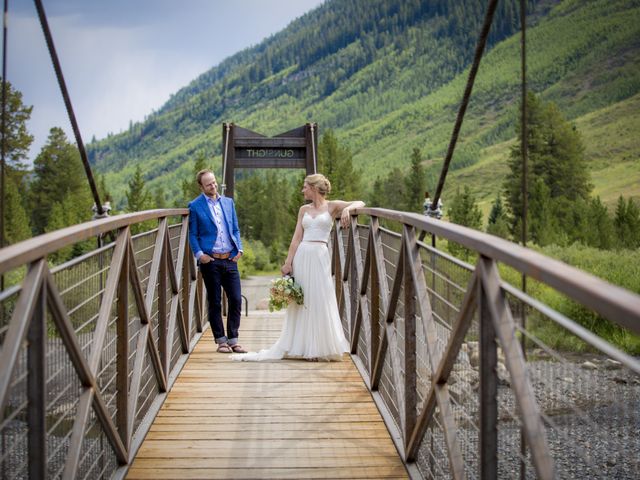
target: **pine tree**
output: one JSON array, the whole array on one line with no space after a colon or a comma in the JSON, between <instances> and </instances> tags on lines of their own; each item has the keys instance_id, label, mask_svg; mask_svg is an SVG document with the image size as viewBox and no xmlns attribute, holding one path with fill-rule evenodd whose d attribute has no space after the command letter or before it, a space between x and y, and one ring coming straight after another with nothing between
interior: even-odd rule
<instances>
[{"instance_id":1,"label":"pine tree","mask_svg":"<svg viewBox=\"0 0 640 480\"><path fill-rule=\"evenodd\" d=\"M589 201L589 196L592 189L584 156L584 147L579 133L564 117L556 105L552 103L543 104L531 91L527 96L528 150L528 203L536 206L529 209L529 222L532 239L540 244L544 244L554 239L565 238L565 242L577 240L582 234L579 230L574 205L578 200ZM509 163L510 172L505 181L504 185L506 200L511 216L510 228L513 235L519 239L523 211L522 194L522 168L521 147L519 142L511 151ZM545 228L558 228L559 232L545 232ZM537 214L551 216L548 218L535 218ZM542 182L546 188L542 188L536 182ZM518 124L518 135L522 127Z\"/></svg>"},{"instance_id":2,"label":"pine tree","mask_svg":"<svg viewBox=\"0 0 640 480\"><path fill-rule=\"evenodd\" d=\"M318 172L323 174L330 180L332 187L330 197L345 200L355 200L361 198L361 173L353 168L352 154L349 149L340 146L332 130L327 130L323 135L318 147Z\"/></svg>"},{"instance_id":3,"label":"pine tree","mask_svg":"<svg viewBox=\"0 0 640 480\"><path fill-rule=\"evenodd\" d=\"M167 207L166 197L165 196L164 190L162 186L158 186L154 191L153 200L153 208L159 209L163 209Z\"/></svg>"},{"instance_id":4,"label":"pine tree","mask_svg":"<svg viewBox=\"0 0 640 480\"><path fill-rule=\"evenodd\" d=\"M529 208L528 236L541 247L550 244L566 245L567 241L565 232L561 229L555 214L557 209L555 200L550 199L549 188L541 178L537 178L530 187L531 190ZM515 236L519 239L521 229L520 224L518 224Z\"/></svg>"},{"instance_id":5,"label":"pine tree","mask_svg":"<svg viewBox=\"0 0 640 480\"><path fill-rule=\"evenodd\" d=\"M623 248L634 249L640 247L640 210L631 197L626 202L621 194L618 200L615 214L614 223L619 247Z\"/></svg>"},{"instance_id":6,"label":"pine tree","mask_svg":"<svg viewBox=\"0 0 640 480\"><path fill-rule=\"evenodd\" d=\"M192 171L193 173L191 177L183 180L181 188L183 200L183 206L198 196L201 192L200 188L195 179L197 173L206 168L206 157L201 153L196 158Z\"/></svg>"},{"instance_id":7,"label":"pine tree","mask_svg":"<svg viewBox=\"0 0 640 480\"><path fill-rule=\"evenodd\" d=\"M261 209L263 229L260 238L264 244L269 249L270 255L270 260L279 263L284 260L293 231L289 232L286 231L286 226L290 220L288 212L288 204L290 197L290 188L286 179L272 170L266 173L264 192L266 200ZM264 208L267 204L269 208Z\"/></svg>"},{"instance_id":8,"label":"pine tree","mask_svg":"<svg viewBox=\"0 0 640 480\"><path fill-rule=\"evenodd\" d=\"M149 194L146 189L144 180L142 174L141 167L138 165L133 175L128 183L128 190L126 193L126 199L127 201L125 209L128 212L136 212L145 210L149 208L150 200Z\"/></svg>"},{"instance_id":9,"label":"pine tree","mask_svg":"<svg viewBox=\"0 0 640 480\"><path fill-rule=\"evenodd\" d=\"M600 197L590 200L588 211L587 225L583 230L587 232L586 241L587 245L606 250L610 249L614 246L615 240L615 230L613 221L609 214L607 207L601 201Z\"/></svg>"},{"instance_id":10,"label":"pine tree","mask_svg":"<svg viewBox=\"0 0 640 480\"><path fill-rule=\"evenodd\" d=\"M30 223L25 208L27 201L27 188L25 183L26 167L24 161L27 156L34 137L27 132L27 121L31 118L32 106L25 106L22 101L22 93L14 89L8 81L6 87L6 112L4 128L5 154L4 189L4 214L0 221L4 245L15 243L31 237Z\"/></svg>"},{"instance_id":11,"label":"pine tree","mask_svg":"<svg viewBox=\"0 0 640 480\"><path fill-rule=\"evenodd\" d=\"M112 209L109 215L114 215L115 213L113 209L113 198L106 184L105 175L98 175L97 186L101 201L103 202L103 205L109 204Z\"/></svg>"},{"instance_id":12,"label":"pine tree","mask_svg":"<svg viewBox=\"0 0 640 480\"><path fill-rule=\"evenodd\" d=\"M370 197L368 201L368 205L372 207L382 207L385 205L386 195L384 185L385 181L378 176L374 182L371 190Z\"/></svg>"},{"instance_id":13,"label":"pine tree","mask_svg":"<svg viewBox=\"0 0 640 480\"><path fill-rule=\"evenodd\" d=\"M64 228L69 225L69 219L62 201L57 201L52 204L47 223L45 228L45 232L49 232ZM59 263L71 257L73 246L68 246L58 250L49 256L55 263Z\"/></svg>"},{"instance_id":14,"label":"pine tree","mask_svg":"<svg viewBox=\"0 0 640 480\"><path fill-rule=\"evenodd\" d=\"M264 191L264 184L260 177L256 172L239 180L236 184L236 193L237 213L241 234L245 237L251 239L261 239L264 220L263 214L268 201Z\"/></svg>"},{"instance_id":15,"label":"pine tree","mask_svg":"<svg viewBox=\"0 0 640 480\"><path fill-rule=\"evenodd\" d=\"M285 244L288 249L289 242L294 233L300 207L304 204L304 196L301 191L306 174L302 173L294 178L293 182L289 184L289 198L287 212L288 210L287 220L285 224Z\"/></svg>"},{"instance_id":16,"label":"pine tree","mask_svg":"<svg viewBox=\"0 0 640 480\"><path fill-rule=\"evenodd\" d=\"M53 203L44 232L50 232L81 223L90 220L90 213L85 206L93 199L89 195L85 195L83 200L78 193L68 192L62 199ZM63 248L50 255L50 259L57 263L65 261L92 250L95 246L95 242L91 240L86 240Z\"/></svg>"},{"instance_id":17,"label":"pine tree","mask_svg":"<svg viewBox=\"0 0 640 480\"><path fill-rule=\"evenodd\" d=\"M423 160L421 150L418 148L414 148L411 157L411 165L409 174L406 176L405 181L406 186L405 191L405 209L410 212L422 212L423 208L423 196L426 184L426 174L422 164Z\"/></svg>"},{"instance_id":18,"label":"pine tree","mask_svg":"<svg viewBox=\"0 0 640 480\"><path fill-rule=\"evenodd\" d=\"M9 81L5 84L7 89L6 96L7 105L5 127L5 159L10 170L18 170L23 171L27 168L23 161L27 159L29 149L33 141L33 136L28 133L26 125L30 118L33 107L24 105L22 101L22 93L14 89Z\"/></svg>"},{"instance_id":19,"label":"pine tree","mask_svg":"<svg viewBox=\"0 0 640 480\"><path fill-rule=\"evenodd\" d=\"M19 194L19 189L16 181L11 174L5 179L5 202L4 211L5 221L4 223L5 245L13 244L31 237L31 231L29 219L24 206L23 196Z\"/></svg>"},{"instance_id":20,"label":"pine tree","mask_svg":"<svg viewBox=\"0 0 640 480\"><path fill-rule=\"evenodd\" d=\"M502 203L501 197L499 194L494 201L488 218L487 233L504 238L509 238L509 229L507 213Z\"/></svg>"},{"instance_id":21,"label":"pine tree","mask_svg":"<svg viewBox=\"0 0 640 480\"><path fill-rule=\"evenodd\" d=\"M472 194L468 186L465 186L463 193L458 189L455 196L452 201L448 213L449 219L454 223L478 230L482 228L482 213L478 207L475 198ZM469 249L453 242L448 242L448 249L452 254L465 260L469 259L471 252Z\"/></svg>"},{"instance_id":22,"label":"pine tree","mask_svg":"<svg viewBox=\"0 0 640 480\"><path fill-rule=\"evenodd\" d=\"M43 233L49 221L49 216L54 202L61 202L68 195L73 199L72 203L75 209L80 210L87 213L77 216L83 219L90 219L91 215L93 202L77 148L69 143L62 129L55 127L50 130L47 142L34 162L34 171L35 177L30 190L31 216L34 233L38 234Z\"/></svg>"},{"instance_id":23,"label":"pine tree","mask_svg":"<svg viewBox=\"0 0 640 480\"><path fill-rule=\"evenodd\" d=\"M398 167L394 167L384 179L378 177L374 183L373 188L371 202L371 206L395 210L405 210L406 205L404 196L399 193L405 190L406 182L403 172Z\"/></svg>"}]
</instances>

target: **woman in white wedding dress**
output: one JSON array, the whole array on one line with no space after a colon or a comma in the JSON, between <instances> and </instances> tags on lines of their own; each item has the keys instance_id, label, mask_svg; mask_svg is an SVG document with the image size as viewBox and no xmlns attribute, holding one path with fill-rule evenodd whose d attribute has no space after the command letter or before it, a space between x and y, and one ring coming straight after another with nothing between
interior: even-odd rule
<instances>
[{"instance_id":1,"label":"woman in white wedding dress","mask_svg":"<svg viewBox=\"0 0 640 480\"><path fill-rule=\"evenodd\" d=\"M329 201L325 199L331 188L329 180L321 174L306 176L302 190L305 200L311 200L309 204L302 206L299 211L296 228L289 249L287 258L281 269L282 275L292 275L303 290L304 298L304 305L290 304L287 309L284 324L279 339L270 348L256 352L231 355L232 360L252 361L275 360L286 358L301 358L309 360L341 360L344 353L349 351L349 344L344 334L340 318L331 274L330 257L327 245L334 219L340 216L341 224L345 227L349 224L350 210L366 205L361 201L348 202L339 200Z\"/></svg>"}]
</instances>

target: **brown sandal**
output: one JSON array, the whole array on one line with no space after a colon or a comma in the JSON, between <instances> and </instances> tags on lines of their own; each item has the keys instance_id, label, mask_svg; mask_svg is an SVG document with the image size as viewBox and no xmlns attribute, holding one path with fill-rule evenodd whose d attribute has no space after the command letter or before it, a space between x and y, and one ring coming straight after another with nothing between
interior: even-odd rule
<instances>
[{"instance_id":1,"label":"brown sandal","mask_svg":"<svg viewBox=\"0 0 640 480\"><path fill-rule=\"evenodd\" d=\"M247 352L242 346L238 344L235 344L230 346L231 350L235 353L247 353Z\"/></svg>"},{"instance_id":2,"label":"brown sandal","mask_svg":"<svg viewBox=\"0 0 640 480\"><path fill-rule=\"evenodd\" d=\"M217 352L220 353L232 353L232 348L226 343L222 343L218 345Z\"/></svg>"}]
</instances>

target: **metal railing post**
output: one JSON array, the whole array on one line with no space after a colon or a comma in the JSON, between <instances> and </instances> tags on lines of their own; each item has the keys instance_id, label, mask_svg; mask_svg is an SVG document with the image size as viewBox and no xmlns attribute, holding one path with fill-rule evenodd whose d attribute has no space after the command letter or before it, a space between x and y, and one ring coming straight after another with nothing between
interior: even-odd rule
<instances>
[{"instance_id":1,"label":"metal railing post","mask_svg":"<svg viewBox=\"0 0 640 480\"><path fill-rule=\"evenodd\" d=\"M480 436L479 442L480 478L486 480L497 478L497 442L498 438L497 431L497 356L496 335L488 304L488 299L485 294L481 279L482 271L477 282L479 309L480 314L479 323L479 369L480 381L479 396L480 406L479 410ZM478 261L476 269L482 264Z\"/></svg>"},{"instance_id":2,"label":"metal railing post","mask_svg":"<svg viewBox=\"0 0 640 480\"><path fill-rule=\"evenodd\" d=\"M28 438L28 475L30 479L42 479L47 478L46 403L46 370L45 366L46 320L46 288L42 284L36 298L36 304L34 312L29 324L27 336L28 347L27 360L28 371L27 380L27 388L28 404L27 415L29 427Z\"/></svg>"}]
</instances>

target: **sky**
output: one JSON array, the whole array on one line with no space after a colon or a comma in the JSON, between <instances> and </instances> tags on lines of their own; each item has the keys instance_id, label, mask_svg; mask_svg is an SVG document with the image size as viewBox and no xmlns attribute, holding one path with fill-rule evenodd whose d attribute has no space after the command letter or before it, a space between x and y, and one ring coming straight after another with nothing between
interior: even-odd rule
<instances>
[{"instance_id":1,"label":"sky","mask_svg":"<svg viewBox=\"0 0 640 480\"><path fill-rule=\"evenodd\" d=\"M293 20L323 3L321 0L42 0L82 138L85 143L128 129L130 122L141 121L153 111L158 109L176 92L198 76L240 50L254 45L284 28ZM55 126L64 128L71 142L75 142L35 8L33 0L9 0L7 51L7 78L14 88L23 93L23 103L34 107L27 129L35 137L30 154L31 162L45 143L50 129Z\"/></svg>"}]
</instances>

